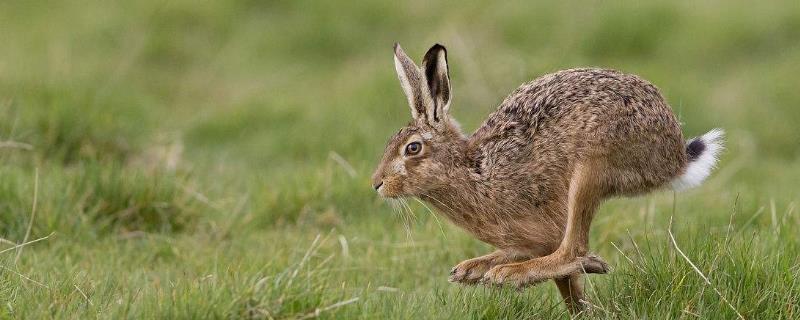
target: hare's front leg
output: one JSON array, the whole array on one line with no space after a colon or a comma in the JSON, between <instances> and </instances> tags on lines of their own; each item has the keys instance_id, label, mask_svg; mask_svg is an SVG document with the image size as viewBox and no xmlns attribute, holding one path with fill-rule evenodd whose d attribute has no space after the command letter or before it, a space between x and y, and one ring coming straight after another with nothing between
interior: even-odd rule
<instances>
[{"instance_id":1,"label":"hare's front leg","mask_svg":"<svg viewBox=\"0 0 800 320\"><path fill-rule=\"evenodd\" d=\"M563 278L573 274L584 273L605 273L609 270L607 264L597 256L588 255L588 239L589 227L594 214L602 199L609 194L607 180L602 175L604 167L596 165L592 166L579 165L570 181L567 212L568 216L565 235L558 249L549 255L522 262L498 265L490 269L484 276L482 282L490 284L510 283L520 287L551 279Z\"/></svg>"},{"instance_id":2,"label":"hare's front leg","mask_svg":"<svg viewBox=\"0 0 800 320\"><path fill-rule=\"evenodd\" d=\"M449 281L465 284L472 284L476 283L483 278L484 274L491 268L499 264L509 263L515 261L513 256L501 250L498 250L489 254L482 256L466 260L453 267L450 273Z\"/></svg>"}]
</instances>

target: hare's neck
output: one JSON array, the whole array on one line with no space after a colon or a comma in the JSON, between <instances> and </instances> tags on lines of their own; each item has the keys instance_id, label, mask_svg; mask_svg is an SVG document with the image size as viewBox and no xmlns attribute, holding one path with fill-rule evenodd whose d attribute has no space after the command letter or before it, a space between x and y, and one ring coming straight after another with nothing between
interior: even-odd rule
<instances>
[{"instance_id":1,"label":"hare's neck","mask_svg":"<svg viewBox=\"0 0 800 320\"><path fill-rule=\"evenodd\" d=\"M490 198L490 193L485 191L480 181L478 180L479 176L472 172L469 166L467 164L457 166L448 172L447 176L442 178L442 184L438 187L431 190L425 194L419 197L434 206L443 214L459 225L469 224L471 219L476 214L487 210L491 210L490 206L497 201Z\"/></svg>"},{"instance_id":2,"label":"hare's neck","mask_svg":"<svg viewBox=\"0 0 800 320\"><path fill-rule=\"evenodd\" d=\"M469 223L470 217L474 217L478 213L491 210L490 206L496 202L490 199L492 193L488 191L482 178L475 168L475 163L468 154L468 138L458 131L454 131L462 140L451 152L448 165L449 169L439 174L439 180L435 187L420 195L421 199L436 207L438 211L457 224L464 226Z\"/></svg>"}]
</instances>

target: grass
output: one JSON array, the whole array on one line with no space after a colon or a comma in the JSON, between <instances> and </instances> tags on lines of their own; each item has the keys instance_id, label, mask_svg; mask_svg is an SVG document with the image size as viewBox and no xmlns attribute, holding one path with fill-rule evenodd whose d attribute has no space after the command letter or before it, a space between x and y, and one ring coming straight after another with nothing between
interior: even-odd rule
<instances>
[{"instance_id":1,"label":"grass","mask_svg":"<svg viewBox=\"0 0 800 320\"><path fill-rule=\"evenodd\" d=\"M337 2L149 1L130 2L13 1L0 4L0 166L0 318L382 318L417 319L569 318L552 283L522 291L457 286L447 283L448 270L460 261L491 250L411 200L407 209L395 209L375 196L368 180L387 138L408 120L408 112L391 63L391 44L397 40L415 58L436 41L448 46L454 92L453 112L467 130L475 129L505 95L521 83L551 71L574 66L604 66L640 74L660 87L691 137L718 126L729 131L728 148L716 173L701 188L675 195L666 191L634 199L615 199L605 204L594 223L591 246L615 268L611 274L587 278L593 318L737 318L800 318L800 248L797 180L800 176L800 104L796 62L800 57L800 9L796 2L751 3L672 1L587 6L577 3L541 4Z\"/></svg>"}]
</instances>

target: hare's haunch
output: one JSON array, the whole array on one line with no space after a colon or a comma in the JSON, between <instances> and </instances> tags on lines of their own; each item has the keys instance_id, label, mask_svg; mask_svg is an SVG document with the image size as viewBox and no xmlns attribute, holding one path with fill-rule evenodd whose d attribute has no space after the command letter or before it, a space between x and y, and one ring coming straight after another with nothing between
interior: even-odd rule
<instances>
[{"instance_id":1,"label":"hare's haunch","mask_svg":"<svg viewBox=\"0 0 800 320\"><path fill-rule=\"evenodd\" d=\"M711 173L722 145L722 131L715 129L700 137L685 141L679 124L656 87L639 77L611 70L589 68L565 70L543 76L521 86L509 95L473 134L465 135L450 114L451 92L446 49L437 43L426 53L421 66L417 66L396 44L394 58L397 74L411 110L412 120L389 140L373 179L373 186L383 197L417 197L436 207L438 212L479 239L496 247L496 252L460 263L453 269L451 281L463 283L512 284L522 287L553 278L571 310L579 310L583 297L579 278L581 273L606 273L608 268L604 261L588 253L588 231L596 209L605 198L641 194L666 186L679 189L697 186Z\"/></svg>"}]
</instances>

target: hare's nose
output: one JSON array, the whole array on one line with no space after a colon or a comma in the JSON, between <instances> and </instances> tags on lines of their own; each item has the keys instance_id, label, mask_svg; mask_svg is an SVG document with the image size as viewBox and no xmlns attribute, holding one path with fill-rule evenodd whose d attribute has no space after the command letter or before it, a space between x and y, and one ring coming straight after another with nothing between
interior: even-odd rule
<instances>
[{"instance_id":1,"label":"hare's nose","mask_svg":"<svg viewBox=\"0 0 800 320\"><path fill-rule=\"evenodd\" d=\"M373 187L376 191L377 190L383 185L383 181L380 181L376 183L373 183Z\"/></svg>"}]
</instances>

